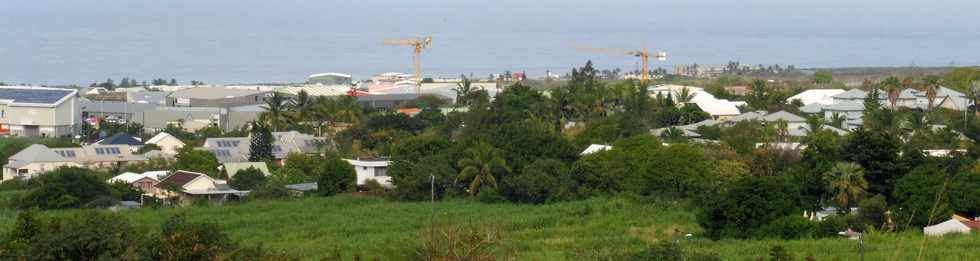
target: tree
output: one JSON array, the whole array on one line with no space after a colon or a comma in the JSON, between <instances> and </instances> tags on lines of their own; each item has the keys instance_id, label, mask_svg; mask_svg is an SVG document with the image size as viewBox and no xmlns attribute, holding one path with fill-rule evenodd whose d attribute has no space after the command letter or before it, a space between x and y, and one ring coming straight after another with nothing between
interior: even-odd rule
<instances>
[{"instance_id":1,"label":"tree","mask_svg":"<svg viewBox=\"0 0 980 261\"><path fill-rule=\"evenodd\" d=\"M863 200L858 203L858 211L857 216L858 220L866 225L877 228L881 228L888 222L886 212L888 212L886 198L882 195L878 195Z\"/></svg>"},{"instance_id":2,"label":"tree","mask_svg":"<svg viewBox=\"0 0 980 261\"><path fill-rule=\"evenodd\" d=\"M261 186L265 183L266 179L265 174L260 170L253 167L249 167L249 168L237 171L229 183L230 186L238 190L252 190Z\"/></svg>"},{"instance_id":3,"label":"tree","mask_svg":"<svg viewBox=\"0 0 980 261\"><path fill-rule=\"evenodd\" d=\"M34 218L31 211L19 213L15 231L10 236L0 256L19 260L144 260L140 255L139 244L133 244L139 238L125 218L107 212L90 210L81 212L66 218L56 217L43 221Z\"/></svg>"},{"instance_id":4,"label":"tree","mask_svg":"<svg viewBox=\"0 0 980 261\"><path fill-rule=\"evenodd\" d=\"M830 192L834 195L834 199L839 205L844 213L849 212L852 203L855 202L865 194L868 187L868 183L864 178L864 173L860 166L854 163L846 162L838 162L825 176L825 181Z\"/></svg>"},{"instance_id":5,"label":"tree","mask_svg":"<svg viewBox=\"0 0 980 261\"><path fill-rule=\"evenodd\" d=\"M500 156L500 151L488 143L480 141L465 151L467 158L460 159L457 165L461 170L455 182L469 182L469 194L474 197L484 185L494 189L497 189L497 177L498 175L510 172L510 168L507 164L504 158Z\"/></svg>"},{"instance_id":6,"label":"tree","mask_svg":"<svg viewBox=\"0 0 980 261\"><path fill-rule=\"evenodd\" d=\"M289 100L277 92L273 92L266 100L266 105L260 107L266 112L262 112L259 117L261 121L270 126L273 131L282 131L288 122L287 115L288 109L292 106Z\"/></svg>"},{"instance_id":7,"label":"tree","mask_svg":"<svg viewBox=\"0 0 980 261\"><path fill-rule=\"evenodd\" d=\"M332 196L341 193L351 191L355 189L357 180L356 171L352 165L338 157L330 157L323 162L320 168L321 172L318 181L318 193L323 196Z\"/></svg>"},{"instance_id":8,"label":"tree","mask_svg":"<svg viewBox=\"0 0 980 261\"><path fill-rule=\"evenodd\" d=\"M108 184L101 180L88 170L75 167L63 167L36 178L36 182L41 185L29 192L20 203L20 208L60 209L86 207L103 207L111 204L114 200ZM106 198L110 202L104 202Z\"/></svg>"},{"instance_id":9,"label":"tree","mask_svg":"<svg viewBox=\"0 0 980 261\"><path fill-rule=\"evenodd\" d=\"M461 80L453 90L456 93L455 106L459 107L460 106L469 106L468 100L470 96L475 90L472 85L472 81L464 75L460 75Z\"/></svg>"},{"instance_id":10,"label":"tree","mask_svg":"<svg viewBox=\"0 0 980 261\"><path fill-rule=\"evenodd\" d=\"M893 111L894 110L901 90L900 91L901 82L896 76L890 76L884 80L880 83L884 88L887 92L887 97Z\"/></svg>"},{"instance_id":11,"label":"tree","mask_svg":"<svg viewBox=\"0 0 980 261\"><path fill-rule=\"evenodd\" d=\"M931 110L933 108L934 104L937 94L939 88L941 87L942 81L941 77L934 75L928 75L924 80L924 86L926 94L928 105L927 109Z\"/></svg>"},{"instance_id":12,"label":"tree","mask_svg":"<svg viewBox=\"0 0 980 261\"><path fill-rule=\"evenodd\" d=\"M557 186L554 185L559 183L561 178L567 175L568 168L563 162L553 159L541 159L535 161L526 167L518 174L509 176L505 179L501 190L504 197L513 202L529 203L538 204L547 202L553 195L557 194Z\"/></svg>"},{"instance_id":13,"label":"tree","mask_svg":"<svg viewBox=\"0 0 980 261\"><path fill-rule=\"evenodd\" d=\"M947 203L939 195L948 189L949 182L948 177L942 169L931 164L916 168L896 182L892 197L896 206L894 210L896 219L902 226L907 222L914 227L920 227L934 224L942 217L947 217L954 213ZM949 198L947 194L944 198Z\"/></svg>"},{"instance_id":14,"label":"tree","mask_svg":"<svg viewBox=\"0 0 980 261\"><path fill-rule=\"evenodd\" d=\"M818 84L828 84L832 83L833 79L833 75L831 71L829 70L819 70L814 73L813 78L815 83Z\"/></svg>"},{"instance_id":15,"label":"tree","mask_svg":"<svg viewBox=\"0 0 980 261\"><path fill-rule=\"evenodd\" d=\"M260 122L252 122L252 127L251 132L249 161L254 162L266 161L274 159L273 149L273 145L275 137L272 134L268 126Z\"/></svg>"},{"instance_id":16,"label":"tree","mask_svg":"<svg viewBox=\"0 0 980 261\"><path fill-rule=\"evenodd\" d=\"M891 191L894 186L896 180L906 173L906 168L905 164L899 156L899 151L898 144L902 143L893 135L883 131L859 129L850 134L845 142L842 151L842 159L849 162L853 162L859 164L864 169L865 177L869 184L868 192L872 194L892 195Z\"/></svg>"},{"instance_id":17,"label":"tree","mask_svg":"<svg viewBox=\"0 0 980 261\"><path fill-rule=\"evenodd\" d=\"M313 114L312 109L314 101L305 90L301 90L297 95L295 102L290 104L288 108L292 113L292 121L300 126L304 126L310 119Z\"/></svg>"},{"instance_id":18,"label":"tree","mask_svg":"<svg viewBox=\"0 0 980 261\"><path fill-rule=\"evenodd\" d=\"M697 214L697 222L704 228L708 236L713 239L730 238L760 238L770 236L763 232L767 225L781 218L797 214L799 209L798 193L780 177L745 177L735 182L732 187L727 190L712 196L706 201L702 211Z\"/></svg>"},{"instance_id":19,"label":"tree","mask_svg":"<svg viewBox=\"0 0 980 261\"><path fill-rule=\"evenodd\" d=\"M213 178L222 178L218 172L218 166L220 165L216 157L211 152L203 150L198 150L194 149L193 145L189 144L179 150L176 156L177 161L176 161L171 170L175 171L178 170L184 170L204 173Z\"/></svg>"}]
</instances>

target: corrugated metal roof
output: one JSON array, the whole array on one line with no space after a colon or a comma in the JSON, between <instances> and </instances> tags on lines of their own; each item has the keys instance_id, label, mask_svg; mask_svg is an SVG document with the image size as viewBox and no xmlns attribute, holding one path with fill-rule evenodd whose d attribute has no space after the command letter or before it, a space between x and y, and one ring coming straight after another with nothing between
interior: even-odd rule
<instances>
[{"instance_id":1,"label":"corrugated metal roof","mask_svg":"<svg viewBox=\"0 0 980 261\"><path fill-rule=\"evenodd\" d=\"M24 103L45 104L49 104L53 105L70 95L74 95L78 91L67 89L39 87L0 87L0 100L10 100L14 103Z\"/></svg>"}]
</instances>

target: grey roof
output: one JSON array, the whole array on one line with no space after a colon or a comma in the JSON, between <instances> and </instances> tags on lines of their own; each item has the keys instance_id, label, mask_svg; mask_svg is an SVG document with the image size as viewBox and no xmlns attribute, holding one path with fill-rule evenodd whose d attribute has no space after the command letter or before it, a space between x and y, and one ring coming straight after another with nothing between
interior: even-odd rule
<instances>
[{"instance_id":1,"label":"grey roof","mask_svg":"<svg viewBox=\"0 0 980 261\"><path fill-rule=\"evenodd\" d=\"M684 137L693 138L702 136L698 133L687 129L678 128L676 129L681 130L683 138ZM652 134L659 137L659 136L663 136L669 129L670 128L659 128L657 129L651 130L651 134Z\"/></svg>"},{"instance_id":2,"label":"grey roof","mask_svg":"<svg viewBox=\"0 0 980 261\"><path fill-rule=\"evenodd\" d=\"M360 102L377 101L405 101L414 99L420 96L435 96L447 100L452 100L452 98L439 94L424 94L420 95L412 93L397 93L393 94L378 94L362 96L357 96L357 100Z\"/></svg>"},{"instance_id":3,"label":"grey roof","mask_svg":"<svg viewBox=\"0 0 980 261\"><path fill-rule=\"evenodd\" d=\"M147 92L132 92L128 94L129 102L140 104L165 105L167 96L169 96L170 92L145 91Z\"/></svg>"},{"instance_id":4,"label":"grey roof","mask_svg":"<svg viewBox=\"0 0 980 261\"><path fill-rule=\"evenodd\" d=\"M817 103L813 103L811 104L799 107L800 111L806 113L818 113L822 111L827 105L825 105Z\"/></svg>"},{"instance_id":5,"label":"grey roof","mask_svg":"<svg viewBox=\"0 0 980 261\"><path fill-rule=\"evenodd\" d=\"M212 152L217 158L220 163L235 162L247 162L250 152L250 137L223 137L221 138L210 138L206 139L203 149ZM327 138L318 137L293 131L287 132L272 132L275 139L273 146L273 156L278 159L282 159L288 156L289 153L311 153L316 151L317 147L317 142L325 142Z\"/></svg>"},{"instance_id":6,"label":"grey roof","mask_svg":"<svg viewBox=\"0 0 980 261\"><path fill-rule=\"evenodd\" d=\"M11 100L16 103L56 104L64 98L75 94L76 90L51 88L31 87L0 87L0 100Z\"/></svg>"},{"instance_id":7,"label":"grey roof","mask_svg":"<svg viewBox=\"0 0 980 261\"><path fill-rule=\"evenodd\" d=\"M762 117L763 120L769 122L774 122L779 120L783 120L787 122L804 122L807 120L804 118L796 115L785 111L779 111Z\"/></svg>"},{"instance_id":8,"label":"grey roof","mask_svg":"<svg viewBox=\"0 0 980 261\"><path fill-rule=\"evenodd\" d=\"M824 110L837 111L864 111L864 106L863 102L841 102L833 105L823 106Z\"/></svg>"},{"instance_id":9,"label":"grey roof","mask_svg":"<svg viewBox=\"0 0 980 261\"><path fill-rule=\"evenodd\" d=\"M317 182L313 182L311 183L307 183L293 184L285 185L285 188L292 190L294 190L304 192L316 190L318 189L318 184Z\"/></svg>"},{"instance_id":10,"label":"grey roof","mask_svg":"<svg viewBox=\"0 0 980 261\"><path fill-rule=\"evenodd\" d=\"M8 158L9 162L6 167L14 168L18 168L37 162L63 162L67 160L56 153L51 149L44 145L40 144L33 144L11 156Z\"/></svg>"},{"instance_id":11,"label":"grey roof","mask_svg":"<svg viewBox=\"0 0 980 261\"><path fill-rule=\"evenodd\" d=\"M174 98L208 99L222 99L246 96L265 93L269 91L264 91L245 89L218 87L194 87L173 92L168 96Z\"/></svg>"},{"instance_id":12,"label":"grey roof","mask_svg":"<svg viewBox=\"0 0 980 261\"><path fill-rule=\"evenodd\" d=\"M131 135L124 132L120 132L113 135L98 142L99 144L106 145L144 145L143 142L135 138Z\"/></svg>"},{"instance_id":13,"label":"grey roof","mask_svg":"<svg viewBox=\"0 0 980 261\"><path fill-rule=\"evenodd\" d=\"M898 98L901 99L915 99L917 95L918 91L910 88L909 89L905 89L901 91Z\"/></svg>"},{"instance_id":14,"label":"grey roof","mask_svg":"<svg viewBox=\"0 0 980 261\"><path fill-rule=\"evenodd\" d=\"M711 119L707 119L699 122L686 125L675 126L676 128L692 130L696 130L698 127L705 126L713 126L718 124L719 122L715 120Z\"/></svg>"},{"instance_id":15,"label":"grey roof","mask_svg":"<svg viewBox=\"0 0 980 261\"><path fill-rule=\"evenodd\" d=\"M844 99L862 99L866 97L868 93L862 90L858 89L851 89L836 95L831 96L833 97L831 98Z\"/></svg>"},{"instance_id":16,"label":"grey roof","mask_svg":"<svg viewBox=\"0 0 980 261\"><path fill-rule=\"evenodd\" d=\"M738 122L748 120L759 120L763 118L761 117L764 117L766 113L765 111L752 111L744 113L743 113L737 116L735 116L726 120L728 122Z\"/></svg>"},{"instance_id":17,"label":"grey roof","mask_svg":"<svg viewBox=\"0 0 980 261\"><path fill-rule=\"evenodd\" d=\"M157 106L153 104L138 104L116 101L94 101L86 99L82 99L80 103L82 111L87 112L117 113L133 113L154 110Z\"/></svg>"}]
</instances>

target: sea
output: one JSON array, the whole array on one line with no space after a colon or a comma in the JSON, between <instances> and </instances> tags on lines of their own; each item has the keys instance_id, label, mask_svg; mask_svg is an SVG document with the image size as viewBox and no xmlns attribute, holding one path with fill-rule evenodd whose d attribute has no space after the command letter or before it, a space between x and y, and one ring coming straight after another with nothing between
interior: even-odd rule
<instances>
[{"instance_id":1,"label":"sea","mask_svg":"<svg viewBox=\"0 0 980 261\"><path fill-rule=\"evenodd\" d=\"M524 72L531 76L567 72L591 59L599 69L635 70L639 59L630 56L580 51L572 46L667 51L667 60L652 62L652 66L672 70L676 64L723 64L733 60L746 64L779 64L799 67L916 66L980 65L980 0L909 1L905 0L825 0L819 1L755 0L614 0L592 1L560 0L273 0L3 0L0 4L0 79L8 84L77 85L125 77L141 81L159 78L226 84L249 83L303 82L310 73L341 72L362 79L382 72L412 72L412 47L382 45L383 40L430 36L434 39L422 56L424 74L429 77L451 77L463 74L480 77L505 71Z\"/></svg>"}]
</instances>

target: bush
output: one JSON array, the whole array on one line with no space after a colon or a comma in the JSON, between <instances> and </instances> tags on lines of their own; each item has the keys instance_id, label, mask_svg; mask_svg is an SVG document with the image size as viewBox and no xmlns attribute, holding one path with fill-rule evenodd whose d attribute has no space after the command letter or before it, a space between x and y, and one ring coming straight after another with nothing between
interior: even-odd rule
<instances>
[{"instance_id":1,"label":"bush","mask_svg":"<svg viewBox=\"0 0 980 261\"><path fill-rule=\"evenodd\" d=\"M102 180L92 174L91 171L85 169L72 167L63 167L36 178L40 186L29 193L20 204L20 208L26 208L37 207L43 209L53 209L76 208L81 207L99 198L108 197L112 197L112 192L108 185Z\"/></svg>"},{"instance_id":2,"label":"bush","mask_svg":"<svg viewBox=\"0 0 980 261\"><path fill-rule=\"evenodd\" d=\"M662 241L633 256L630 260L637 261L719 261L723 260L715 254L710 254L691 252L685 252L678 243Z\"/></svg>"},{"instance_id":3,"label":"bush","mask_svg":"<svg viewBox=\"0 0 980 261\"><path fill-rule=\"evenodd\" d=\"M769 236L764 228L782 217L799 214L799 195L781 177L745 177L735 182L733 186L726 191L710 197L701 211L697 216L698 223L703 227L710 238L717 239L729 237L740 238L761 238ZM793 223L785 221L789 224Z\"/></svg>"},{"instance_id":4,"label":"bush","mask_svg":"<svg viewBox=\"0 0 980 261\"><path fill-rule=\"evenodd\" d=\"M804 238L812 238L818 229L818 224L798 215L789 215L775 220L762 229L764 236L780 238L786 240L792 240Z\"/></svg>"},{"instance_id":5,"label":"bush","mask_svg":"<svg viewBox=\"0 0 980 261\"><path fill-rule=\"evenodd\" d=\"M859 209L858 207L857 217L858 221L866 226L881 228L886 224L886 218L885 213L887 210L887 203L885 197L879 194L873 197L862 200L858 203Z\"/></svg>"},{"instance_id":6,"label":"bush","mask_svg":"<svg viewBox=\"0 0 980 261\"><path fill-rule=\"evenodd\" d=\"M290 191L283 186L275 184L266 183L258 187L251 190L248 196L249 199L276 199L287 198L291 196Z\"/></svg>"},{"instance_id":7,"label":"bush","mask_svg":"<svg viewBox=\"0 0 980 261\"><path fill-rule=\"evenodd\" d=\"M330 196L353 190L356 186L356 172L353 166L341 159L336 157L329 158L321 166L321 171L318 183L318 193L323 196Z\"/></svg>"},{"instance_id":8,"label":"bush","mask_svg":"<svg viewBox=\"0 0 980 261\"><path fill-rule=\"evenodd\" d=\"M386 195L387 189L383 186L377 181L373 179L369 179L371 180L367 180L362 188L360 188L361 191L365 191L374 196L378 196L382 197Z\"/></svg>"},{"instance_id":9,"label":"bush","mask_svg":"<svg viewBox=\"0 0 980 261\"><path fill-rule=\"evenodd\" d=\"M502 188L503 196L510 201L515 202L539 204L548 201L559 189L554 185L559 183L561 178L567 174L568 168L560 161L552 159L542 159L535 161L526 167L521 173L506 177L503 182Z\"/></svg>"},{"instance_id":10,"label":"bush","mask_svg":"<svg viewBox=\"0 0 980 261\"><path fill-rule=\"evenodd\" d=\"M496 189L488 187L480 190L477 196L478 201L484 203L500 203L506 200L498 193Z\"/></svg>"},{"instance_id":11,"label":"bush","mask_svg":"<svg viewBox=\"0 0 980 261\"><path fill-rule=\"evenodd\" d=\"M265 174L260 170L253 167L249 167L249 168L241 170L235 173L229 185L233 188L240 190L252 190L261 186L265 183L266 179Z\"/></svg>"},{"instance_id":12,"label":"bush","mask_svg":"<svg viewBox=\"0 0 980 261\"><path fill-rule=\"evenodd\" d=\"M152 260L218 260L230 251L236 249L236 244L232 241L228 235L223 232L217 224L213 223L193 223L189 222L182 216L174 216L162 225L162 231L159 237L147 246L153 251L150 255Z\"/></svg>"},{"instance_id":13,"label":"bush","mask_svg":"<svg viewBox=\"0 0 980 261\"><path fill-rule=\"evenodd\" d=\"M124 218L101 211L86 211L78 214L68 219L54 218L45 222L36 219L31 211L26 211L19 214L13 230L5 242L4 251L0 251L0 257L9 257L18 259L43 260L141 260L136 244L131 244L136 238L134 232Z\"/></svg>"}]
</instances>

